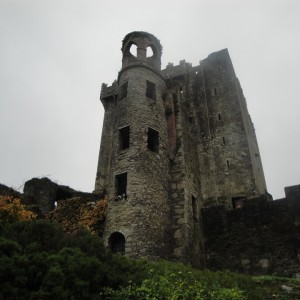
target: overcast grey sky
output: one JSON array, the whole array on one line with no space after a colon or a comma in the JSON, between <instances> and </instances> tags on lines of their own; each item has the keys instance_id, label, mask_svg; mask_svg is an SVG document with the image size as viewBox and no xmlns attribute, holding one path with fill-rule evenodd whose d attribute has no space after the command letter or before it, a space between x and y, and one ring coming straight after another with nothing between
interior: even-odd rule
<instances>
[{"instance_id":1,"label":"overcast grey sky","mask_svg":"<svg viewBox=\"0 0 300 300\"><path fill-rule=\"evenodd\" d=\"M196 65L209 54L227 47L237 75L240 80L256 130L268 189L275 199L284 196L283 186L300 184L300 58L300 0L206 0L166 1L121 0L117 1L91 0L0 0L0 183L17 188L33 177L47 176L54 181L85 191L92 191L94 186L103 117L103 109L99 99L99 95L102 81L111 85L121 67L121 42L125 35L132 31L147 31L155 35L163 45L163 69L169 61L177 65L182 58Z\"/></svg>"}]
</instances>

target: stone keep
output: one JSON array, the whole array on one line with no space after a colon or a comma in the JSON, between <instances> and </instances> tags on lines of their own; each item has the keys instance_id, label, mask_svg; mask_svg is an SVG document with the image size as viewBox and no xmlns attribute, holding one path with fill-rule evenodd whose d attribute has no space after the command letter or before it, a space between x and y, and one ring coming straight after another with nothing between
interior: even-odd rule
<instances>
[{"instance_id":1,"label":"stone keep","mask_svg":"<svg viewBox=\"0 0 300 300\"><path fill-rule=\"evenodd\" d=\"M198 266L202 264L204 256L200 208L221 204L230 208L239 206L242 199L254 197L266 193L266 186L254 128L248 113L245 99L231 62L227 49L211 54L196 67L182 60L178 66L169 63L165 69L161 70L162 47L157 37L145 32L132 32L124 38L122 46L122 68L118 75L118 79L110 87L103 83L100 98L105 110L95 188L95 192L106 192L109 202L104 234L104 240L113 252L122 252L133 257L163 258L180 260ZM136 54L131 50L136 46Z\"/></svg>"}]
</instances>

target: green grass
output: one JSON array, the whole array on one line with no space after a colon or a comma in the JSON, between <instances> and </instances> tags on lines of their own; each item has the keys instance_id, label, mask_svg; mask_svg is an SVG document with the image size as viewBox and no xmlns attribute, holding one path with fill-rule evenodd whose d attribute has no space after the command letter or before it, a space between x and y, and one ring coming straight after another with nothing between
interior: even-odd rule
<instances>
[{"instance_id":1,"label":"green grass","mask_svg":"<svg viewBox=\"0 0 300 300\"><path fill-rule=\"evenodd\" d=\"M300 298L300 279L298 278L292 278L273 276L266 275L264 276L256 276L252 277L253 280L257 285L262 292L266 294L266 298L264 299L292 299L299 300ZM288 293L282 289L283 284L284 285L290 287L293 289L291 293Z\"/></svg>"}]
</instances>

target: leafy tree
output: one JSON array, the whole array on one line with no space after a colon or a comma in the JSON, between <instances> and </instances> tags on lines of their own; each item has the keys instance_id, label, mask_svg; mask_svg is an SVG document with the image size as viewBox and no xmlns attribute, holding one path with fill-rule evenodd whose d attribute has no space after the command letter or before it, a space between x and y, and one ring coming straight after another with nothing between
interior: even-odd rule
<instances>
[{"instance_id":1,"label":"leafy tree","mask_svg":"<svg viewBox=\"0 0 300 300\"><path fill-rule=\"evenodd\" d=\"M21 200L12 196L4 196L0 195L0 220L2 224L11 223L18 221L32 220L36 218L36 215L25 207L21 202Z\"/></svg>"}]
</instances>

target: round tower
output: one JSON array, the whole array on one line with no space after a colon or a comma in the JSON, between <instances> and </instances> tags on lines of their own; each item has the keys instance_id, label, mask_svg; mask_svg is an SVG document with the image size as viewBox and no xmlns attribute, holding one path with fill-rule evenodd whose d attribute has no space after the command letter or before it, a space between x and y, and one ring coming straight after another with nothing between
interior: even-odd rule
<instances>
[{"instance_id":1,"label":"round tower","mask_svg":"<svg viewBox=\"0 0 300 300\"><path fill-rule=\"evenodd\" d=\"M168 191L170 182L169 177L169 171L167 127L164 109L163 96L166 90L166 84L160 72L162 47L158 39L154 36L145 32L132 32L124 38L122 46L123 57L122 62L122 68L119 73L117 87L117 96L114 100L114 117L112 133L112 141L109 173L106 184L109 198L108 211L104 233L104 239L113 252L124 252L128 255L134 257L166 258L170 256L170 207Z\"/></svg>"}]
</instances>

